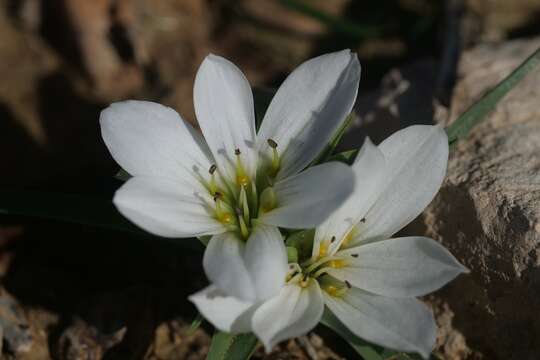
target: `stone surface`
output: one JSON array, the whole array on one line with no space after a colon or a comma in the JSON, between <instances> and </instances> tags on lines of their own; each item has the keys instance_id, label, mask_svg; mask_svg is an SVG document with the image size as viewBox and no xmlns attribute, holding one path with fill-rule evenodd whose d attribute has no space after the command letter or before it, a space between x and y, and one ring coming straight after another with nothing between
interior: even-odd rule
<instances>
[{"instance_id":1,"label":"stone surface","mask_svg":"<svg viewBox=\"0 0 540 360\"><path fill-rule=\"evenodd\" d=\"M423 233L441 242L472 271L469 275L464 275L430 298L440 324L439 349L446 359L537 359L540 351L540 109L538 105L540 98L540 69L536 69L499 104L494 112L451 151L447 178L440 192L421 218L407 229L407 233ZM455 89L450 112L450 119L454 119L540 46L540 38L524 41L516 41L496 46L480 46L463 54L459 68L460 79Z\"/></svg>"}]
</instances>

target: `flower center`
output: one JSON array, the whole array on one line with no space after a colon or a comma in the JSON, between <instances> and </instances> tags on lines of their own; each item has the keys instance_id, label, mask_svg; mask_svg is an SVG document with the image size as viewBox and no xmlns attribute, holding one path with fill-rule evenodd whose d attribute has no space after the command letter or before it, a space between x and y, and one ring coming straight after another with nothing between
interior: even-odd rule
<instances>
[{"instance_id":1,"label":"flower center","mask_svg":"<svg viewBox=\"0 0 540 360\"><path fill-rule=\"evenodd\" d=\"M311 281L316 281L320 284L321 289L331 296L336 297L342 297L352 286L347 280L341 281L327 274L329 269L338 269L348 266L348 262L346 258L335 256L324 256L318 258L315 260L309 260L301 264L293 263L289 265L289 271L286 277L286 284L295 284L303 288L307 287ZM351 254L351 256L356 258L358 254Z\"/></svg>"},{"instance_id":2,"label":"flower center","mask_svg":"<svg viewBox=\"0 0 540 360\"><path fill-rule=\"evenodd\" d=\"M273 139L268 139L268 145L272 148L273 156L270 166L258 173L264 180L257 183L257 179L252 179L246 169L240 148L234 150L236 160L235 169L235 177L233 181L228 181L219 173L217 165L213 164L209 169L210 179L205 185L214 201L214 217L230 231L236 232L241 239L247 240L255 221L259 216L272 210L277 207L277 200L275 192L272 186L280 165L280 159L277 149L277 144ZM263 190L258 192L258 187Z\"/></svg>"}]
</instances>

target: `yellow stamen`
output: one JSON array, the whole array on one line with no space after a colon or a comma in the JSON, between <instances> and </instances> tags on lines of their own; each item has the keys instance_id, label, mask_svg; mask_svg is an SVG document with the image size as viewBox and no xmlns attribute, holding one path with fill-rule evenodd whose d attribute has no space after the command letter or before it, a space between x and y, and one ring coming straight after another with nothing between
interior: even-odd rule
<instances>
[{"instance_id":1,"label":"yellow stamen","mask_svg":"<svg viewBox=\"0 0 540 360\"><path fill-rule=\"evenodd\" d=\"M329 244L325 241L326 242L322 242L319 246L319 252L318 257L322 258L323 257L327 255L328 251Z\"/></svg>"},{"instance_id":2,"label":"yellow stamen","mask_svg":"<svg viewBox=\"0 0 540 360\"><path fill-rule=\"evenodd\" d=\"M338 259L336 260L332 260L327 263L327 266L333 268L342 268L346 266L347 264L345 260Z\"/></svg>"},{"instance_id":3,"label":"yellow stamen","mask_svg":"<svg viewBox=\"0 0 540 360\"><path fill-rule=\"evenodd\" d=\"M273 154L271 163L270 176L275 177L280 168L280 158L277 149L278 144L273 140L271 139L267 139L268 144L272 149Z\"/></svg>"},{"instance_id":4,"label":"yellow stamen","mask_svg":"<svg viewBox=\"0 0 540 360\"><path fill-rule=\"evenodd\" d=\"M237 159L236 174L236 179L237 185L241 186L240 187L248 185L250 181L249 177L247 175L243 165L240 157L241 153L239 149L235 149L235 154Z\"/></svg>"},{"instance_id":5,"label":"yellow stamen","mask_svg":"<svg viewBox=\"0 0 540 360\"><path fill-rule=\"evenodd\" d=\"M249 177L245 175L237 175L236 181L239 186L244 187L248 185L249 183Z\"/></svg>"},{"instance_id":6,"label":"yellow stamen","mask_svg":"<svg viewBox=\"0 0 540 360\"><path fill-rule=\"evenodd\" d=\"M345 236L341 244L341 247L346 247L350 242L355 235L356 233L356 229L354 226L352 229L348 231L348 232Z\"/></svg>"},{"instance_id":7,"label":"yellow stamen","mask_svg":"<svg viewBox=\"0 0 540 360\"><path fill-rule=\"evenodd\" d=\"M348 289L348 287L347 286L343 287L340 287L332 285L328 285L323 287L323 290L329 294L331 296L336 297L340 297L344 296Z\"/></svg>"},{"instance_id":8,"label":"yellow stamen","mask_svg":"<svg viewBox=\"0 0 540 360\"><path fill-rule=\"evenodd\" d=\"M219 215L218 216L218 221L226 225L231 224L233 220L233 218L231 214L225 212Z\"/></svg>"}]
</instances>

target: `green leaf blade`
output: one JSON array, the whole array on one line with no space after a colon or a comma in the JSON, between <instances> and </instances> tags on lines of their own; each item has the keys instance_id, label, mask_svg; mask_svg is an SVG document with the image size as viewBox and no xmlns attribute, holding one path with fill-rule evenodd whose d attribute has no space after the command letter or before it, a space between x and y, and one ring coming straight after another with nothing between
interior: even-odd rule
<instances>
[{"instance_id":1,"label":"green leaf blade","mask_svg":"<svg viewBox=\"0 0 540 360\"><path fill-rule=\"evenodd\" d=\"M207 356L207 360L240 360L249 359L253 353L258 342L256 337L252 334L243 334L235 335L223 332L216 332L213 337L209 352Z\"/></svg>"},{"instance_id":2,"label":"green leaf blade","mask_svg":"<svg viewBox=\"0 0 540 360\"><path fill-rule=\"evenodd\" d=\"M472 128L486 118L489 113L494 110L499 101L511 90L530 72L540 64L540 49L538 49L509 75L498 84L481 99L470 107L449 126L446 129L449 141L451 145L466 136Z\"/></svg>"}]
</instances>

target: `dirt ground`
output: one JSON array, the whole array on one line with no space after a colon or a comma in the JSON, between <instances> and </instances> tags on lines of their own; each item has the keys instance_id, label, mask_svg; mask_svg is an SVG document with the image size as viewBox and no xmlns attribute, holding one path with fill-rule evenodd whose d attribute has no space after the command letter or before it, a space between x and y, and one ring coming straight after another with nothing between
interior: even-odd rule
<instances>
[{"instance_id":1,"label":"dirt ground","mask_svg":"<svg viewBox=\"0 0 540 360\"><path fill-rule=\"evenodd\" d=\"M358 53L363 67L359 103L368 102L372 93L386 84L381 80L395 68L413 64L416 74L431 69L433 85L426 96L447 105L455 82L455 68L461 50L478 43L493 42L540 33L540 1L521 0L513 2L480 0L436 2L425 0L376 1L318 0L309 3L330 18L346 19L354 28L312 18L291 5L296 1L260 0L229 1L221 0L0 0L0 189L50 191L109 199L121 182L113 178L118 169L101 140L98 123L99 111L113 101L129 98L146 99L171 105L186 119L195 123L191 89L198 65L210 51L225 56L240 66L254 87L276 87L296 65L317 54L349 47ZM171 241L33 217L0 216L0 326L3 330L2 359L203 359L208 350L212 328L205 323L197 330L189 327L197 312L185 297L207 284L201 266L201 248L191 239ZM357 358L347 344L322 327L307 336L279 345L269 356L258 350L255 359L332 359ZM381 130L361 124L361 130L377 138ZM179 241L193 241L192 249L177 245ZM360 144L358 136L347 142Z\"/></svg>"}]
</instances>

